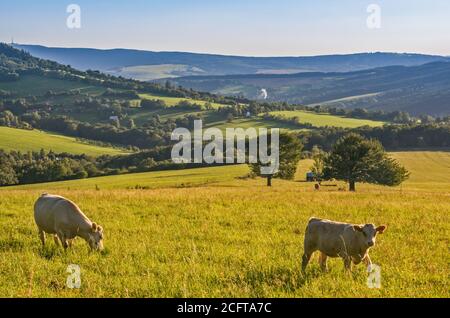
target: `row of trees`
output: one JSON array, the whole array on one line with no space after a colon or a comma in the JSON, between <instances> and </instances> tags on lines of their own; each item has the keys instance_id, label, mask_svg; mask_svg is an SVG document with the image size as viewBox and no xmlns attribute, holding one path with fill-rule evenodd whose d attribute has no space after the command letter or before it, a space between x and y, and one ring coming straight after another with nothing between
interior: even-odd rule
<instances>
[{"instance_id":1,"label":"row of trees","mask_svg":"<svg viewBox=\"0 0 450 318\"><path fill-rule=\"evenodd\" d=\"M8 152L0 150L0 185L8 185L32 183L84 178L96 176L101 174L97 167L96 159L84 155L78 156L67 154L56 154L52 152L44 152L46 151L22 153L14 151Z\"/></svg>"},{"instance_id":2,"label":"row of trees","mask_svg":"<svg viewBox=\"0 0 450 318\"><path fill-rule=\"evenodd\" d=\"M315 145L327 151L331 150L334 144L342 137L350 132L354 132L368 139L375 139L381 142L384 147L390 150L409 148L438 148L450 146L450 125L445 123L443 124L433 123L435 124L421 124L399 125L387 125L380 127L363 127L351 129L332 127L325 127L320 129L308 131L302 131L300 135L305 144L305 148L310 152Z\"/></svg>"},{"instance_id":3,"label":"row of trees","mask_svg":"<svg viewBox=\"0 0 450 318\"><path fill-rule=\"evenodd\" d=\"M99 124L93 125L86 123L73 120L63 116L42 118L37 122L37 127L44 130L59 132L71 136L87 139L97 140L122 145L129 145L145 149L163 145L170 143L170 134L176 127L175 122L169 123L165 122L158 125L158 123L152 127L131 128L122 126L118 127L110 124Z\"/></svg>"},{"instance_id":4,"label":"row of trees","mask_svg":"<svg viewBox=\"0 0 450 318\"><path fill-rule=\"evenodd\" d=\"M0 186L20 184L24 184L66 180L118 174L166 169L183 168L175 164L170 161L170 147L157 147L149 151L144 151L128 155L91 157L86 155L75 155L67 153L55 153L51 151L27 152L14 151L6 152L0 148Z\"/></svg>"}]
</instances>

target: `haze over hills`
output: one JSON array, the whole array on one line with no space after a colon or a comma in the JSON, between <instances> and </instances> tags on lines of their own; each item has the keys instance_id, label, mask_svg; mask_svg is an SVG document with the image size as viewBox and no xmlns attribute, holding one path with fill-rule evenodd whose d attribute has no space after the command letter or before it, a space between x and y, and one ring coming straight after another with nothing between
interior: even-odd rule
<instances>
[{"instance_id":1,"label":"haze over hills","mask_svg":"<svg viewBox=\"0 0 450 318\"><path fill-rule=\"evenodd\" d=\"M105 50L77 48L52 48L35 45L24 45L14 44L16 48L22 49L37 57L51 60L83 70L90 69L98 70L114 75L143 80L156 80L164 83L168 77L173 84L196 90L231 96L242 96L249 99L261 99L261 91L266 90L268 101L285 101L291 103L314 105L318 104L341 108L364 108L376 110L381 109L386 111L401 110L416 115L427 114L440 116L450 114L450 58L441 56L414 54L380 53L369 53L307 57L246 57L174 52L156 52L122 49Z\"/></svg>"},{"instance_id":2,"label":"haze over hills","mask_svg":"<svg viewBox=\"0 0 450 318\"><path fill-rule=\"evenodd\" d=\"M441 61L449 59L444 56L416 54L382 53L362 53L342 55L333 55L289 57L257 57L233 56L179 52L158 52L127 49L116 49L104 50L88 48L56 48L37 45L13 44L17 48L22 49L37 57L52 60L82 70L90 69L103 71L113 75L122 76L142 80L150 80L164 78L172 78L181 76L255 74L289 74L303 72L345 72L362 70L393 65L414 66L436 61Z\"/></svg>"},{"instance_id":3,"label":"haze over hills","mask_svg":"<svg viewBox=\"0 0 450 318\"><path fill-rule=\"evenodd\" d=\"M398 110L405 111L413 115L428 114L441 116L450 114L450 62L433 62L417 66L390 66L353 72L332 72L328 73L318 72L276 75L259 74L218 76L186 77L170 80L175 84L192 89L226 95L241 95L250 99L258 99L263 88L267 93L267 101L282 101L310 105L320 104L332 107L378 109L389 111Z\"/></svg>"}]
</instances>

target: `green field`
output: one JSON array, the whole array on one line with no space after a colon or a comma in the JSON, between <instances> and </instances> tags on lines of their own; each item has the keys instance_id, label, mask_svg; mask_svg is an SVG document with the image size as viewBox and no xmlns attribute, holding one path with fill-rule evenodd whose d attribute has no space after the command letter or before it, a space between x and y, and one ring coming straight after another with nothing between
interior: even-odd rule
<instances>
[{"instance_id":1,"label":"green field","mask_svg":"<svg viewBox=\"0 0 450 318\"><path fill-rule=\"evenodd\" d=\"M134 120L137 125L141 125L151 118L153 116L158 115L161 120L165 121L169 119L174 119L183 117L187 115L202 114L207 113L204 111L189 111L177 109L177 107L167 107L163 109L149 110L145 110L137 109L134 113L130 114L130 118Z\"/></svg>"},{"instance_id":2,"label":"green field","mask_svg":"<svg viewBox=\"0 0 450 318\"><path fill-rule=\"evenodd\" d=\"M360 119L350 118L338 116L327 114L320 114L312 112L304 111L277 111L269 113L273 115L282 116L288 118L298 117L300 123L309 123L316 127L332 126L336 127L351 128L355 128L363 126L368 126L375 127L382 126L385 122L377 121Z\"/></svg>"},{"instance_id":3,"label":"green field","mask_svg":"<svg viewBox=\"0 0 450 318\"><path fill-rule=\"evenodd\" d=\"M14 94L20 96L27 96L34 95L38 96L43 95L50 90L56 93L60 92L64 92L72 90L79 90L84 93L99 94L105 90L104 88L89 85L79 82L60 79L56 79L42 76L30 75L23 75L18 81L10 82L0 82L0 89L3 90L9 91Z\"/></svg>"},{"instance_id":4,"label":"green field","mask_svg":"<svg viewBox=\"0 0 450 318\"><path fill-rule=\"evenodd\" d=\"M241 128L245 129L250 128L277 128L289 130L291 131L300 130L296 125L272 120L266 120L259 116L255 116L250 118L239 118L228 121L221 115L215 112L207 111L193 111L179 110L175 107L166 107L168 108L157 110L147 110L137 111L129 117L134 119L136 125L141 125L154 115L158 115L161 120L173 119L180 118L187 115L202 115L204 128L218 128L225 132L226 128Z\"/></svg>"},{"instance_id":5,"label":"green field","mask_svg":"<svg viewBox=\"0 0 450 318\"><path fill-rule=\"evenodd\" d=\"M341 107L345 108L347 105L347 107L353 104L364 102L364 100L374 98L381 94L379 93L368 93L370 94L365 94L361 95L346 97L332 100L326 101L320 103L310 104L308 106L314 107L319 105L329 107Z\"/></svg>"},{"instance_id":6,"label":"green field","mask_svg":"<svg viewBox=\"0 0 450 318\"><path fill-rule=\"evenodd\" d=\"M124 154L124 151L117 149L92 145L84 143L75 139L76 138L49 133L37 130L25 130L6 127L0 127L0 149L8 150L16 150L24 152L30 151L51 150L57 153L65 152L75 154L85 154L94 156L105 155L103 154L111 155Z\"/></svg>"},{"instance_id":7,"label":"green field","mask_svg":"<svg viewBox=\"0 0 450 318\"><path fill-rule=\"evenodd\" d=\"M5 188L0 187L0 189L21 189L46 191L74 189L75 190L90 190L101 189L105 190L120 189L136 188L136 186L152 189L163 188L185 188L205 185L209 185L220 182L231 181L248 173L248 169L246 165L235 165L231 166L211 167L206 168L175 170L139 173L100 177L85 179L46 183L24 185Z\"/></svg>"},{"instance_id":8,"label":"green field","mask_svg":"<svg viewBox=\"0 0 450 318\"><path fill-rule=\"evenodd\" d=\"M218 128L225 132L226 128L240 128L244 129L253 128L257 129L262 128L268 128L266 129L276 128L293 131L300 130L298 127L293 124L283 123L277 121L271 120L266 120L260 117L244 118L234 119L230 122L221 119L217 120L218 119L210 118L206 117L204 126L208 128L213 127Z\"/></svg>"},{"instance_id":9,"label":"green field","mask_svg":"<svg viewBox=\"0 0 450 318\"><path fill-rule=\"evenodd\" d=\"M391 155L398 160L410 171L412 171L410 178L405 184L411 190L414 188L419 190L436 191L445 191L450 192L450 151L425 151L409 152L396 152Z\"/></svg>"},{"instance_id":10,"label":"green field","mask_svg":"<svg viewBox=\"0 0 450 318\"><path fill-rule=\"evenodd\" d=\"M192 103L198 104L202 106L203 106L208 102L201 100L191 99L187 98L173 97L160 96L146 93L147 94L139 94L140 99L148 99L153 100L157 99L162 100L165 102L168 107L172 107L178 104L179 102L184 101L188 101ZM211 102L211 105L215 108L216 108L227 106L217 103Z\"/></svg>"},{"instance_id":11,"label":"green field","mask_svg":"<svg viewBox=\"0 0 450 318\"><path fill-rule=\"evenodd\" d=\"M450 164L450 152L407 152L391 154L411 169L411 180L396 188L358 184L356 193L340 191L331 186L315 191L312 183L303 182L304 174L311 164L310 160L301 162L297 181L274 180L273 188L266 187L263 179L235 179L247 172L246 166L236 166L136 174L39 185L5 188L0 191L0 270L0 297L283 297L449 297L448 248L450 241L450 183L448 171ZM381 289L371 289L366 285L367 273L362 265L355 267L352 275L344 274L342 260L330 259L328 273L320 273L316 254L304 278L300 272L300 261L303 250L303 236L306 223L311 216L358 223L372 222L389 226L386 233L378 237L377 244L371 251L372 261L381 267ZM104 253L89 253L85 242L77 238L72 249L64 252L49 239L46 248L41 248L32 216L32 206L38 195L46 190L69 197L77 202L87 215L105 228L105 249ZM68 264L78 264L81 269L81 289L66 288ZM138 184L151 187L147 190L125 189ZM96 183L99 187L98 192L92 188Z\"/></svg>"}]
</instances>

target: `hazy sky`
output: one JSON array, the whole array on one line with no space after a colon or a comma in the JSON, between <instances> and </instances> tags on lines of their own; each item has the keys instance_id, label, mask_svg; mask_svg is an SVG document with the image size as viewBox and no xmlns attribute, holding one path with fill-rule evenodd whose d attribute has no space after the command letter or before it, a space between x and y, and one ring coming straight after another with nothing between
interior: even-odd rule
<instances>
[{"instance_id":1,"label":"hazy sky","mask_svg":"<svg viewBox=\"0 0 450 318\"><path fill-rule=\"evenodd\" d=\"M374 51L409 52L450 55L450 0L298 0L85 0L48 0L32 1L18 0L10 1L0 0L0 41L9 42L13 36L16 43L38 44L64 47L131 48L161 51L182 51L261 56L291 56ZM69 29L66 25L67 16L66 9L71 2L81 7L81 29ZM381 9L381 29L370 29L367 25L367 9L370 4L378 4Z\"/></svg>"}]
</instances>

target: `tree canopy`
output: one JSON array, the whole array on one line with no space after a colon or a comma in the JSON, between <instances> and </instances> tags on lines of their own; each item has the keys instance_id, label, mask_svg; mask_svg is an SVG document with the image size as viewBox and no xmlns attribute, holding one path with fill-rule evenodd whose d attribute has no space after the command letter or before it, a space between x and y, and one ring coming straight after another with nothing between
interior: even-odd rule
<instances>
[{"instance_id":1,"label":"tree canopy","mask_svg":"<svg viewBox=\"0 0 450 318\"><path fill-rule=\"evenodd\" d=\"M291 180L294 178L296 171L298 162L300 159L303 146L298 137L291 133L286 133L282 132L279 137L279 167L278 172L273 175L265 175L268 180L268 186L271 186L271 178L278 178L287 180ZM251 164L250 167L253 174L257 175L261 175L261 163L257 163L255 164Z\"/></svg>"},{"instance_id":2,"label":"tree canopy","mask_svg":"<svg viewBox=\"0 0 450 318\"><path fill-rule=\"evenodd\" d=\"M349 191L356 191L355 182L363 182L391 186L399 185L409 177L409 172L395 160L389 157L379 141L364 138L357 134L351 133L339 139L332 149L329 155L324 159L324 177L328 179L334 178L340 180L344 180L349 183Z\"/></svg>"}]
</instances>

